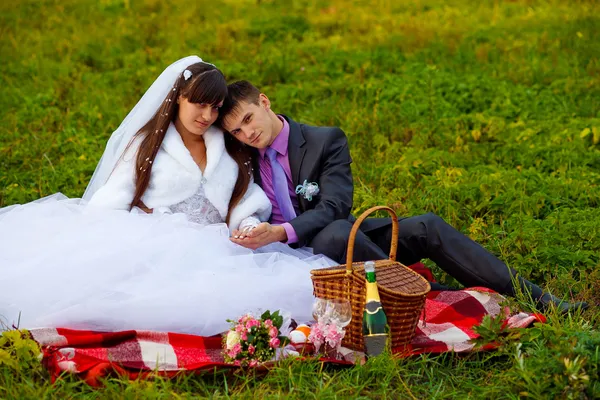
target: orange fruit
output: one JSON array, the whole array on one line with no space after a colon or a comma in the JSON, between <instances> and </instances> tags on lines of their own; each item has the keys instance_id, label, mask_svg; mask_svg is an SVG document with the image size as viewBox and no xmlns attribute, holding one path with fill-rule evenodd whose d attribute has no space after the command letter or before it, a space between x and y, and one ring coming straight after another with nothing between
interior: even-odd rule
<instances>
[{"instance_id":1,"label":"orange fruit","mask_svg":"<svg viewBox=\"0 0 600 400\"><path fill-rule=\"evenodd\" d=\"M307 325L301 324L303 325L298 325L295 329L304 333L306 337L308 337L311 331L310 327L308 327Z\"/></svg>"}]
</instances>

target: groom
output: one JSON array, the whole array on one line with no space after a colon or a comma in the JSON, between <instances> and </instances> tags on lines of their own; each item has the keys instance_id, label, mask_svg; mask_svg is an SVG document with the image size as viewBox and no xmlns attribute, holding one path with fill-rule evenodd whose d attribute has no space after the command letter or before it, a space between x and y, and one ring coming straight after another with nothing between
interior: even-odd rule
<instances>
[{"instance_id":1,"label":"groom","mask_svg":"<svg viewBox=\"0 0 600 400\"><path fill-rule=\"evenodd\" d=\"M340 263L344 263L348 238L354 219L351 213L353 198L353 182L350 165L351 161L347 140L343 131L336 127L315 127L299 123L286 116L276 114L271 108L270 100L248 81L240 81L228 85L228 96L220 110L219 123L228 132L241 142L257 149L253 162L255 181L262 187L273 206L271 222L261 224L249 232L234 231L231 241L253 250L274 242L283 242L293 246L306 245ZM399 219L398 260L407 266L427 257L465 286L484 286L506 295L514 296L517 291L515 283L531 295L542 309L555 305L562 313L576 307L587 308L587 303L567 303L543 291L540 287L524 279L492 254L434 214L427 214ZM355 261L375 260L388 258L392 232L392 224L390 218L368 218L361 226L355 242ZM311 182L318 184L318 194L306 193L316 188Z\"/></svg>"}]
</instances>

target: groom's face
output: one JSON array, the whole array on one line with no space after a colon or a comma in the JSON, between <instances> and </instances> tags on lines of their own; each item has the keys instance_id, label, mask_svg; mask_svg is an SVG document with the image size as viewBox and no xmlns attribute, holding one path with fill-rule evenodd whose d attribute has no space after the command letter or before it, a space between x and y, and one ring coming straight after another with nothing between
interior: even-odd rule
<instances>
[{"instance_id":1,"label":"groom's face","mask_svg":"<svg viewBox=\"0 0 600 400\"><path fill-rule=\"evenodd\" d=\"M257 148L266 148L272 143L276 136L270 114L270 103L268 99L265 95L261 94L259 98L259 104L250 103L245 101L240 102L236 108L228 115L223 120L223 128L244 144Z\"/></svg>"}]
</instances>

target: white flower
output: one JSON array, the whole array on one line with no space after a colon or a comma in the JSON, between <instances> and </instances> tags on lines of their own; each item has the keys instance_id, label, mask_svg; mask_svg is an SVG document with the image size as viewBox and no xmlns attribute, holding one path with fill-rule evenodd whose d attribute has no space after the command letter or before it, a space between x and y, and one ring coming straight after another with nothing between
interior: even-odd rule
<instances>
[{"instance_id":1,"label":"white flower","mask_svg":"<svg viewBox=\"0 0 600 400\"><path fill-rule=\"evenodd\" d=\"M192 76L192 72L186 69L187 70L184 70L183 74L184 78L186 81Z\"/></svg>"},{"instance_id":2,"label":"white flower","mask_svg":"<svg viewBox=\"0 0 600 400\"><path fill-rule=\"evenodd\" d=\"M227 350L231 350L236 344L240 343L240 334L237 332L232 330L228 332L226 339L226 346Z\"/></svg>"},{"instance_id":3,"label":"white flower","mask_svg":"<svg viewBox=\"0 0 600 400\"><path fill-rule=\"evenodd\" d=\"M303 184L296 187L295 192L296 194L301 195L308 201L312 201L313 197L317 195L320 191L318 184L315 182L309 182L306 180L304 180Z\"/></svg>"}]
</instances>

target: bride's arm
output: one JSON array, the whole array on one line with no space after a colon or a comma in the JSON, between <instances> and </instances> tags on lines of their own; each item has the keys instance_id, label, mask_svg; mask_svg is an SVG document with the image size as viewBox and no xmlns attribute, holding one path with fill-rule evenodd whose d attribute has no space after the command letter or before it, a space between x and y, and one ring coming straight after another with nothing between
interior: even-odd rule
<instances>
[{"instance_id":1,"label":"bride's arm","mask_svg":"<svg viewBox=\"0 0 600 400\"><path fill-rule=\"evenodd\" d=\"M135 141L121 158L105 184L98 189L90 199L88 204L91 205L110 209L129 210L134 195L135 187L135 167L137 147Z\"/></svg>"},{"instance_id":2,"label":"bride's arm","mask_svg":"<svg viewBox=\"0 0 600 400\"><path fill-rule=\"evenodd\" d=\"M262 189L251 180L247 190L243 197L233 210L232 210L229 221L229 226L231 231L238 230L243 226L247 226L253 224L253 218L258 220L259 222L268 220L271 213L271 203Z\"/></svg>"}]
</instances>

